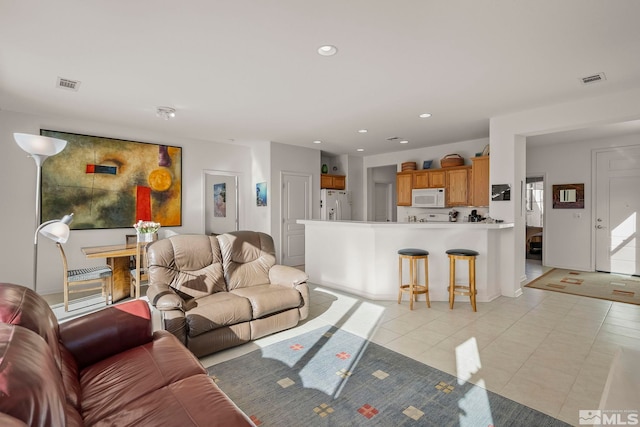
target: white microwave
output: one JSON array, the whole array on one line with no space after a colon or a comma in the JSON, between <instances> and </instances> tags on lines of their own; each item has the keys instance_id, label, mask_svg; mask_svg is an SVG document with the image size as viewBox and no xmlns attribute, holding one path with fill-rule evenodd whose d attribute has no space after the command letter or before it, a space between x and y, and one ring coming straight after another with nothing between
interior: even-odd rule
<instances>
[{"instance_id":1,"label":"white microwave","mask_svg":"<svg viewBox=\"0 0 640 427\"><path fill-rule=\"evenodd\" d=\"M427 189L412 189L412 207L434 208L439 207L445 207L445 188L429 188Z\"/></svg>"}]
</instances>

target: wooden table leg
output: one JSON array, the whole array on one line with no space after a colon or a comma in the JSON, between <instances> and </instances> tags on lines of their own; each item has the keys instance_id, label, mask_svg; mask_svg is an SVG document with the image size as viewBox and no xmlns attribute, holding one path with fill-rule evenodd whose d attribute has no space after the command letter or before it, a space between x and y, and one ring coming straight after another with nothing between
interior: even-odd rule
<instances>
[{"instance_id":1,"label":"wooden table leg","mask_svg":"<svg viewBox=\"0 0 640 427\"><path fill-rule=\"evenodd\" d=\"M113 274L113 289L112 302L114 303L130 296L130 280L129 257L111 257L107 259L107 264L112 268Z\"/></svg>"}]
</instances>

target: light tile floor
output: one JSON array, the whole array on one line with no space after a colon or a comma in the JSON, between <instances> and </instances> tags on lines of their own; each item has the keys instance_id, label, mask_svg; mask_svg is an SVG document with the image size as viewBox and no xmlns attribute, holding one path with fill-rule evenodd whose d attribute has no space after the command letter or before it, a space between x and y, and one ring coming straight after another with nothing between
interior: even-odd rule
<instances>
[{"instance_id":1,"label":"light tile floor","mask_svg":"<svg viewBox=\"0 0 640 427\"><path fill-rule=\"evenodd\" d=\"M460 381L468 381L574 425L578 424L578 409L597 409L613 355L620 345L640 349L640 307L631 305L527 288L523 288L523 295L517 298L501 297L489 303L478 303L478 311L474 313L465 297L458 297L454 309L450 310L447 302L433 302L429 310L422 299L410 312L406 298L401 305L394 301L374 301L320 286L311 285L310 317L297 327L256 341L202 358L202 362L208 366L236 357L256 349L328 324L337 326L409 357L458 377ZM530 262L527 271L528 277L539 275L546 269Z\"/></svg>"}]
</instances>

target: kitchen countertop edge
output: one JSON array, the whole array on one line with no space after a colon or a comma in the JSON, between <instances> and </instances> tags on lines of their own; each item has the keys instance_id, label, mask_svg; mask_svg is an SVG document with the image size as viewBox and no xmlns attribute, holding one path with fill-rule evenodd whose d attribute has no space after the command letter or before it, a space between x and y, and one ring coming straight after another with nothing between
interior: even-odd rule
<instances>
[{"instance_id":1,"label":"kitchen countertop edge","mask_svg":"<svg viewBox=\"0 0 640 427\"><path fill-rule=\"evenodd\" d=\"M385 228L403 226L403 227L440 229L449 228L497 229L505 229L514 227L514 223L494 223L472 222L384 222L360 221L337 221L315 220L297 220L297 224L349 226L374 227Z\"/></svg>"}]
</instances>

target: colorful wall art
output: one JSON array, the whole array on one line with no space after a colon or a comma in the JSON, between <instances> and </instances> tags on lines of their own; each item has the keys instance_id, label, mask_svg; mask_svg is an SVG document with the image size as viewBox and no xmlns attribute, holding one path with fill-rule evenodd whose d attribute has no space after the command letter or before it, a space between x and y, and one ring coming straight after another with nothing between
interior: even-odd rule
<instances>
[{"instance_id":1,"label":"colorful wall art","mask_svg":"<svg viewBox=\"0 0 640 427\"><path fill-rule=\"evenodd\" d=\"M219 183L214 185L214 217L226 217L226 183Z\"/></svg>"},{"instance_id":2,"label":"colorful wall art","mask_svg":"<svg viewBox=\"0 0 640 427\"><path fill-rule=\"evenodd\" d=\"M259 206L267 206L267 184L268 183L265 182L261 183L257 183L256 186L256 205Z\"/></svg>"},{"instance_id":3,"label":"colorful wall art","mask_svg":"<svg viewBox=\"0 0 640 427\"><path fill-rule=\"evenodd\" d=\"M138 220L159 222L163 227L181 226L182 172L182 147L145 143L46 130L40 130L42 135L68 140L66 148L59 154L48 158L42 169L41 222L61 217L70 212L74 212L74 220L70 225L72 229L96 229L129 228Z\"/></svg>"}]
</instances>

